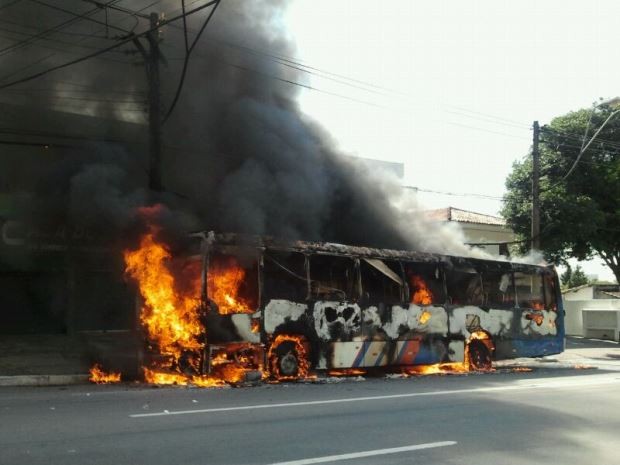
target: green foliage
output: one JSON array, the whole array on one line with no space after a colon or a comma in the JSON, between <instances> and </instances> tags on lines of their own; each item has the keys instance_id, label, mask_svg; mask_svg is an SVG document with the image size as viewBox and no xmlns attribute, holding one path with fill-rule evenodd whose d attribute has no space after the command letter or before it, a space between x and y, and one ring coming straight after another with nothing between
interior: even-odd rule
<instances>
[{"instance_id":1,"label":"green foliage","mask_svg":"<svg viewBox=\"0 0 620 465\"><path fill-rule=\"evenodd\" d=\"M578 264L574 271L568 265L565 272L560 276L562 286L568 289L591 283L585 274L582 269Z\"/></svg>"},{"instance_id":2,"label":"green foliage","mask_svg":"<svg viewBox=\"0 0 620 465\"><path fill-rule=\"evenodd\" d=\"M547 260L557 264L572 258L583 260L599 255L619 279L620 272L620 114L614 115L583 155L572 174L566 180L562 179L580 154L584 132L589 126L586 143L614 110L607 108L598 108L593 113L591 109L584 109L555 118L551 123L541 129L540 151L541 169L540 187L541 223L541 249ZM509 225L523 239L530 239L531 203L531 181L532 171L531 154L515 164L506 181L507 197L502 213ZM529 243L525 242L520 245L523 252L528 249Z\"/></svg>"}]
</instances>

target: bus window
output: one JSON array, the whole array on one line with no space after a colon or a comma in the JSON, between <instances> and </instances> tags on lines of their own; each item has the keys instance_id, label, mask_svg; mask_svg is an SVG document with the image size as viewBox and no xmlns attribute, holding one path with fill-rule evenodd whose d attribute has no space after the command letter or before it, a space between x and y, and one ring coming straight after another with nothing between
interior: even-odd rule
<instances>
[{"instance_id":1,"label":"bus window","mask_svg":"<svg viewBox=\"0 0 620 465\"><path fill-rule=\"evenodd\" d=\"M393 304L402 303L403 299L403 281L400 275L400 266L398 262L392 262L373 259L362 259L360 265L362 285L362 290L370 305L376 305L383 303L388 305Z\"/></svg>"},{"instance_id":2,"label":"bus window","mask_svg":"<svg viewBox=\"0 0 620 465\"><path fill-rule=\"evenodd\" d=\"M306 277L305 260L305 255L298 253L288 253L268 251L264 254L263 277L263 292L266 301L272 299L281 299L299 302L305 301L308 296L308 282Z\"/></svg>"},{"instance_id":3,"label":"bus window","mask_svg":"<svg viewBox=\"0 0 620 465\"><path fill-rule=\"evenodd\" d=\"M543 279L545 290L545 305L546 309L550 310L557 311L557 297L555 283L554 275L551 273L546 273L543 275Z\"/></svg>"},{"instance_id":4,"label":"bus window","mask_svg":"<svg viewBox=\"0 0 620 465\"><path fill-rule=\"evenodd\" d=\"M481 276L472 268L468 269L456 269L446 270L446 281L448 296L452 304L457 305L472 305L479 306L483 305L483 289Z\"/></svg>"},{"instance_id":5,"label":"bus window","mask_svg":"<svg viewBox=\"0 0 620 465\"><path fill-rule=\"evenodd\" d=\"M359 283L357 270L355 261L351 258L330 256L326 255L315 255L310 258L311 296L312 300L321 300L356 301L359 297Z\"/></svg>"},{"instance_id":6,"label":"bus window","mask_svg":"<svg viewBox=\"0 0 620 465\"><path fill-rule=\"evenodd\" d=\"M209 267L207 272L208 294L211 301L215 303L220 314L243 313L254 313L258 307L258 262L256 257L249 257L220 253L214 253L209 256Z\"/></svg>"},{"instance_id":7,"label":"bus window","mask_svg":"<svg viewBox=\"0 0 620 465\"><path fill-rule=\"evenodd\" d=\"M482 272L483 305L495 308L511 308L515 306L515 291L513 281L512 272L505 273L497 271L498 272Z\"/></svg>"},{"instance_id":8,"label":"bus window","mask_svg":"<svg viewBox=\"0 0 620 465\"><path fill-rule=\"evenodd\" d=\"M409 290L409 302L418 305L444 304L445 300L443 277L441 270L438 264L415 263L404 263L405 273Z\"/></svg>"},{"instance_id":9,"label":"bus window","mask_svg":"<svg viewBox=\"0 0 620 465\"><path fill-rule=\"evenodd\" d=\"M531 308L536 310L540 310L544 309L544 304L543 281L542 276L534 269L530 271L518 271L514 273L518 306L524 308Z\"/></svg>"}]
</instances>

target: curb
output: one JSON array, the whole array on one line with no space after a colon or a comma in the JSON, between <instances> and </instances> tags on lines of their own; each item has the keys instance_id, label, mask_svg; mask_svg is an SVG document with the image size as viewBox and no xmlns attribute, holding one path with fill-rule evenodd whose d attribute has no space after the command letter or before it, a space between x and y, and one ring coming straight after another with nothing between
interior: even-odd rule
<instances>
[{"instance_id":1,"label":"curb","mask_svg":"<svg viewBox=\"0 0 620 465\"><path fill-rule=\"evenodd\" d=\"M75 384L83 384L88 382L89 374L74 374L72 375L28 375L6 376L0 376L0 387L5 386L11 386L15 387L20 386L55 386Z\"/></svg>"}]
</instances>

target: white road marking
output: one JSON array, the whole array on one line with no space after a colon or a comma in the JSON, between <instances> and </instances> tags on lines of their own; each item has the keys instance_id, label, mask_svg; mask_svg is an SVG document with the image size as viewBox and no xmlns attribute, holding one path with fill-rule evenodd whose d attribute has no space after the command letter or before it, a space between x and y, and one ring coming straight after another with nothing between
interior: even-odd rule
<instances>
[{"instance_id":1,"label":"white road marking","mask_svg":"<svg viewBox=\"0 0 620 465\"><path fill-rule=\"evenodd\" d=\"M327 456L274 463L270 465L308 465L320 463L331 462L376 456L383 455L393 454L411 451L427 449L450 446L458 443L454 441L445 441L443 442L438 442L383 449Z\"/></svg>"},{"instance_id":2,"label":"white road marking","mask_svg":"<svg viewBox=\"0 0 620 465\"><path fill-rule=\"evenodd\" d=\"M485 387L450 390L421 392L376 396L370 396L323 400L295 402L263 404L216 408L189 410L165 410L161 412L130 414L130 418L139 418L210 413L279 408L334 404L356 402L385 400L405 398L449 395L458 394L512 391L545 388L554 388L577 387L620 383L620 377L616 374L611 375L587 375L557 378L541 378L533 380L523 380L517 383L506 386Z\"/></svg>"}]
</instances>

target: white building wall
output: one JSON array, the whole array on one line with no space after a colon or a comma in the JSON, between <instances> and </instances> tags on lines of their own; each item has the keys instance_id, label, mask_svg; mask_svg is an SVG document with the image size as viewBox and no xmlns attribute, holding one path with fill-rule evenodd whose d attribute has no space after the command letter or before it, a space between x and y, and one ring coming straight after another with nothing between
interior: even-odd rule
<instances>
[{"instance_id":1,"label":"white building wall","mask_svg":"<svg viewBox=\"0 0 620 465\"><path fill-rule=\"evenodd\" d=\"M562 297L564 301L578 301L589 300L594 298L594 286L588 286L577 290L564 293Z\"/></svg>"},{"instance_id":2,"label":"white building wall","mask_svg":"<svg viewBox=\"0 0 620 465\"><path fill-rule=\"evenodd\" d=\"M584 327L583 309L598 311L620 312L620 299L599 299L577 300L568 300L564 298L564 308L566 312L565 319L566 335L589 336L597 337L596 334L588 333Z\"/></svg>"}]
</instances>

